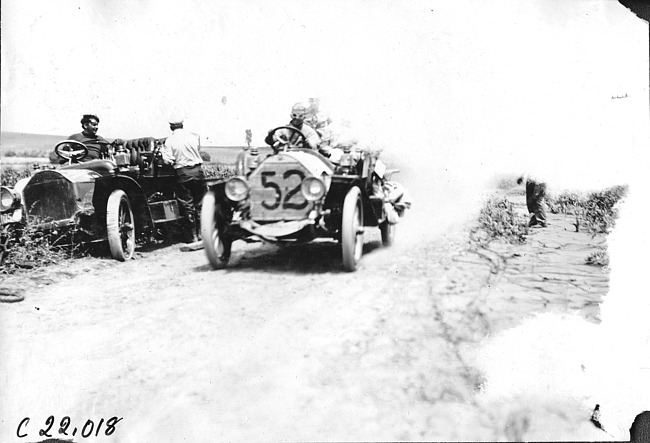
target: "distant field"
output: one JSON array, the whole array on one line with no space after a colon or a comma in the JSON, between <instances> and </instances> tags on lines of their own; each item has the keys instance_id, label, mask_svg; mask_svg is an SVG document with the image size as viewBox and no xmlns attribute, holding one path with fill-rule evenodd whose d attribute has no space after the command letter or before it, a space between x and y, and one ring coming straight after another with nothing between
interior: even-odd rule
<instances>
[{"instance_id":1,"label":"distant field","mask_svg":"<svg viewBox=\"0 0 650 443\"><path fill-rule=\"evenodd\" d=\"M32 164L35 163L49 163L49 159L46 157L17 157L19 156L13 157L7 157L3 156L1 159L1 163L4 165Z\"/></svg>"},{"instance_id":2,"label":"distant field","mask_svg":"<svg viewBox=\"0 0 650 443\"><path fill-rule=\"evenodd\" d=\"M8 132L0 132L0 145L3 156L7 151L12 150L17 152L22 151L29 151L36 150L43 151L46 155L53 148L55 144L67 138L67 135L55 135L33 134Z\"/></svg>"},{"instance_id":3,"label":"distant field","mask_svg":"<svg viewBox=\"0 0 650 443\"><path fill-rule=\"evenodd\" d=\"M32 134L9 132L0 132L0 154L3 164L30 163L42 161L47 158L56 143L66 139L68 136L58 135ZM202 149L210 155L212 162L225 163L234 163L237 155L244 148L240 146L203 146ZM271 152L270 147L261 147L259 153L264 154ZM7 156L6 153L12 151L14 155Z\"/></svg>"}]
</instances>

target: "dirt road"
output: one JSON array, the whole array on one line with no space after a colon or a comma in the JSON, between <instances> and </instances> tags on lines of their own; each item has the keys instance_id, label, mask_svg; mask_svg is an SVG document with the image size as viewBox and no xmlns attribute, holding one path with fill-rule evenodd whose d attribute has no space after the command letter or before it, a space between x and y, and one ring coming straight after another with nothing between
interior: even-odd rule
<instances>
[{"instance_id":1,"label":"dirt road","mask_svg":"<svg viewBox=\"0 0 650 443\"><path fill-rule=\"evenodd\" d=\"M571 224L555 216L548 231L534 231L526 246L492 245L489 250L470 247L464 222L435 236L418 238L386 249L381 246L378 230L368 230L361 268L353 274L340 271L340 251L335 243L325 242L289 247L235 243L231 268L212 271L202 251L180 252L178 245L138 251L136 259L125 263L93 257L6 278L3 286L22 287L27 297L21 303L0 305L2 352L0 441L40 441L49 416L54 415L51 436L92 442L101 419L97 441L126 442L160 441L435 440L579 439L592 440L609 438L589 422L590 409L581 401L524 397L506 402L489 394L487 376L499 377L481 360L487 339L535 312L574 313L597 324L599 303L607 291L608 277L601 269L584 265L584 257L604 239L591 239L588 234L570 232ZM398 236L421 231L412 225L421 221L416 214L399 225ZM70 416L69 437L59 433L63 416ZM107 420L121 417L110 436L106 436Z\"/></svg>"}]
</instances>

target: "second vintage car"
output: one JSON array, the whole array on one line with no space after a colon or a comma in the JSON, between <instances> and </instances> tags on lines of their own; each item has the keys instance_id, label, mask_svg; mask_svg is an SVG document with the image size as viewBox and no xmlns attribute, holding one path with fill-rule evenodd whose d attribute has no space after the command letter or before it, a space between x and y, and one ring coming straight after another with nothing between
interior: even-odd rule
<instances>
[{"instance_id":1,"label":"second vintage car","mask_svg":"<svg viewBox=\"0 0 650 443\"><path fill-rule=\"evenodd\" d=\"M164 140L147 137L130 140L112 147L107 158L83 161L89 152L83 143L71 140L62 141L55 146L55 152L66 164L56 169L44 169L36 171L31 177L20 180L13 189L2 187L1 211L4 231L11 227L29 228L68 241L83 243L107 241L113 258L120 261L125 261L133 256L137 240L147 240L169 223L182 221L175 195L175 179L172 167L163 164L157 157ZM6 232L7 241L10 234Z\"/></svg>"}]
</instances>

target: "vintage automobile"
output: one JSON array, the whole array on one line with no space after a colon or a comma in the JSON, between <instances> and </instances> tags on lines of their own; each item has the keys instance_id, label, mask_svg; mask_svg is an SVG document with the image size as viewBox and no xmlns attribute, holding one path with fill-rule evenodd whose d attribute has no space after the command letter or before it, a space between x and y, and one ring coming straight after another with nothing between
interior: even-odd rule
<instances>
[{"instance_id":1,"label":"vintage automobile","mask_svg":"<svg viewBox=\"0 0 650 443\"><path fill-rule=\"evenodd\" d=\"M55 152L66 164L57 169L44 169L36 171L31 177L19 181L13 189L2 187L0 208L5 244L10 236L8 227L18 225L79 243L108 242L111 256L122 262L133 257L136 241L151 239L157 230L169 223L182 221L174 192L175 184L173 169L159 160L159 152L165 140L146 137L126 141L111 148L106 158L83 161L88 155L88 148L81 142L70 140L62 141L54 147Z\"/></svg>"},{"instance_id":2,"label":"vintage automobile","mask_svg":"<svg viewBox=\"0 0 650 443\"><path fill-rule=\"evenodd\" d=\"M209 263L215 268L225 267L230 260L232 244L235 240L279 242L307 242L319 237L333 238L341 243L343 268L348 271L356 270L363 251L363 236L365 227L379 227L384 245L391 245L395 234L395 224L388 221L384 198L373 192L373 174L379 158L368 152L353 153L349 148L345 150L337 165L317 151L303 148L305 139L301 132L290 126L283 126L270 131L274 152L263 159L254 147L240 153L235 165L235 176L226 180L210 183L202 203L201 226L202 240Z\"/></svg>"}]
</instances>

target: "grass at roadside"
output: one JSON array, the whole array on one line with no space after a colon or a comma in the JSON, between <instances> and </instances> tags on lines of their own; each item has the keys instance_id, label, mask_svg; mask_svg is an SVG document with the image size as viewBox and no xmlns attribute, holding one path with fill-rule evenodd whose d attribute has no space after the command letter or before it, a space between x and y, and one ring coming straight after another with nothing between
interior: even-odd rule
<instances>
[{"instance_id":1,"label":"grass at roadside","mask_svg":"<svg viewBox=\"0 0 650 443\"><path fill-rule=\"evenodd\" d=\"M582 228L594 236L600 234L609 234L615 225L619 212L619 206L629 191L627 186L613 186L604 190L590 193L564 192L557 195L551 195L548 199L548 205L551 212L564 214L574 217L573 225L578 233ZM598 266L609 266L609 257L607 248L603 247L589 255L585 260L587 264Z\"/></svg>"},{"instance_id":2,"label":"grass at roadside","mask_svg":"<svg viewBox=\"0 0 650 443\"><path fill-rule=\"evenodd\" d=\"M550 212L554 214L559 213L575 217L573 224L577 232L585 231L594 236L600 234L607 235L615 225L618 214L619 205L624 199L628 191L628 186L614 186L603 190L587 193L568 191L547 196L546 202ZM525 242L530 231L527 225L528 218L517 210L514 203L502 194L510 195L514 191L511 178L503 178L497 187L500 191L486 201L480 211L476 225L470 232L470 240L479 246L484 246L493 241L501 241L509 243L521 243ZM592 265L605 266L609 264L608 250L604 247L586 257L585 262Z\"/></svg>"},{"instance_id":3,"label":"grass at roadside","mask_svg":"<svg viewBox=\"0 0 650 443\"><path fill-rule=\"evenodd\" d=\"M618 203L624 199L628 192L628 186L614 186L600 191L588 193L568 192L564 192L557 195L552 195L547 198L548 207L551 212L574 216L575 220L574 225L578 233L582 227L592 234L608 234L615 225L616 218L618 217Z\"/></svg>"},{"instance_id":4,"label":"grass at roadside","mask_svg":"<svg viewBox=\"0 0 650 443\"><path fill-rule=\"evenodd\" d=\"M235 175L235 169L233 165L222 163L206 163L203 167L206 178L210 178L225 179Z\"/></svg>"},{"instance_id":5,"label":"grass at roadside","mask_svg":"<svg viewBox=\"0 0 650 443\"><path fill-rule=\"evenodd\" d=\"M56 245L58 238L55 236L46 236L30 227L22 228L16 230L12 227L10 228L3 228L2 237L2 261L0 265L0 274L11 274L21 269L30 269L39 268L58 263L65 259L83 256L87 254L81 253L79 246L70 246L63 248Z\"/></svg>"},{"instance_id":6,"label":"grass at roadside","mask_svg":"<svg viewBox=\"0 0 650 443\"><path fill-rule=\"evenodd\" d=\"M472 241L480 245L488 243L495 240L504 241L510 243L522 243L526 241L526 235L530 232L527 223L527 218L516 211L514 204L505 197L494 196L488 199L480 210L476 226L471 230L470 235Z\"/></svg>"},{"instance_id":7,"label":"grass at roadside","mask_svg":"<svg viewBox=\"0 0 650 443\"><path fill-rule=\"evenodd\" d=\"M23 178L31 176L33 171L32 167L25 164L21 164L5 165L3 164L0 168L0 185L9 187L13 187L17 181Z\"/></svg>"}]
</instances>

